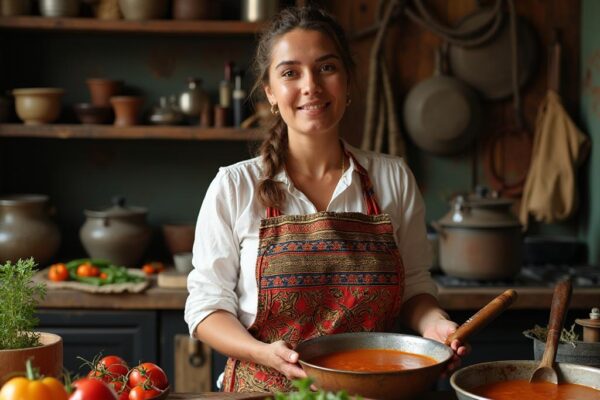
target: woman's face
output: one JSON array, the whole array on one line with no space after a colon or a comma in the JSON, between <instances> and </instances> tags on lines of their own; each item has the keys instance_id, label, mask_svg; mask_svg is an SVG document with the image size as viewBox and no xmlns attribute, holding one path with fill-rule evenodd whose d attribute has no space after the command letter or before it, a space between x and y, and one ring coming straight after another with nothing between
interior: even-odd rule
<instances>
[{"instance_id":1,"label":"woman's face","mask_svg":"<svg viewBox=\"0 0 600 400\"><path fill-rule=\"evenodd\" d=\"M272 50L271 63L269 69L269 79L264 88L270 104L277 104L282 117L288 127L288 133L312 135L322 133L337 134L338 124L345 112L348 88L348 76L341 59L332 40L325 34L312 30L294 29L277 40Z\"/></svg>"}]
</instances>

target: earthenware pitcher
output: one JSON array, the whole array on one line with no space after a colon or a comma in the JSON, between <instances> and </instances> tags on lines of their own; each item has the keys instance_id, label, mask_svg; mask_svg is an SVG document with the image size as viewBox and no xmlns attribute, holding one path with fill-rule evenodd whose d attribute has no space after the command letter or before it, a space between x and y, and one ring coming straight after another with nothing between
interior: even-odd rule
<instances>
[{"instance_id":1,"label":"earthenware pitcher","mask_svg":"<svg viewBox=\"0 0 600 400\"><path fill-rule=\"evenodd\" d=\"M80 238L85 249L90 257L108 260L114 264L132 267L137 266L146 249L151 237L151 230L146 221L147 209L139 207L130 207L125 205L125 198L116 196L113 200L113 206L103 210L85 210L86 220L80 231Z\"/></svg>"},{"instance_id":2,"label":"earthenware pitcher","mask_svg":"<svg viewBox=\"0 0 600 400\"><path fill-rule=\"evenodd\" d=\"M48 196L37 194L15 194L0 197L0 263L9 260L14 263L20 258L28 258L33 257L38 266L44 266L55 254L59 247L61 239L60 231L51 218L52 210L49 204Z\"/></svg>"}]
</instances>

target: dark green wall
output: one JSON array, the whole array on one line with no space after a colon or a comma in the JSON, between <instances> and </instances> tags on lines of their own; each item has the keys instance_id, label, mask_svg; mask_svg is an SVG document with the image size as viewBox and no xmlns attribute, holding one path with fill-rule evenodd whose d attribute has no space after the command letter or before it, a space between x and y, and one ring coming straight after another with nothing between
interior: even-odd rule
<instances>
[{"instance_id":1,"label":"dark green wall","mask_svg":"<svg viewBox=\"0 0 600 400\"><path fill-rule=\"evenodd\" d=\"M600 265L600 137L600 62L600 26L597 22L600 18L600 2L593 0L583 0L582 4L581 49L581 71L582 83L581 116L584 131L590 136L592 143L591 155L588 164L587 183L589 187L589 196L588 201L590 205L589 217L586 221L587 239L590 250L590 259L595 265Z\"/></svg>"}]
</instances>

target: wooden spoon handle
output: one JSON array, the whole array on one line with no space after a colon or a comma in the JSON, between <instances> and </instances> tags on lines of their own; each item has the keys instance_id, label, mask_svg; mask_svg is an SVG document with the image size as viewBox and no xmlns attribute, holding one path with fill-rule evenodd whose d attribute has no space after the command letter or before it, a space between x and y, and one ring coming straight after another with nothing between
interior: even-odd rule
<instances>
[{"instance_id":1,"label":"wooden spoon handle","mask_svg":"<svg viewBox=\"0 0 600 400\"><path fill-rule=\"evenodd\" d=\"M495 298L486 305L466 321L452 334L446 339L445 344L449 346L455 338L462 342L492 321L513 303L517 297L517 293L514 289L509 289L504 292Z\"/></svg>"},{"instance_id":2,"label":"wooden spoon handle","mask_svg":"<svg viewBox=\"0 0 600 400\"><path fill-rule=\"evenodd\" d=\"M551 307L547 336L544 353L539 367L552 367L555 357L559 340L562 330L572 291L572 286L570 280L567 279L560 282L555 286Z\"/></svg>"}]
</instances>

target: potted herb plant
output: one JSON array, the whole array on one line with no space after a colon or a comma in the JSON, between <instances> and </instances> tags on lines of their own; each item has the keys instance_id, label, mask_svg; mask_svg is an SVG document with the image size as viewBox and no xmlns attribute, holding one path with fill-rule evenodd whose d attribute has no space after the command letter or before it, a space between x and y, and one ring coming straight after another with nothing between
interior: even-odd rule
<instances>
[{"instance_id":1,"label":"potted herb plant","mask_svg":"<svg viewBox=\"0 0 600 400\"><path fill-rule=\"evenodd\" d=\"M32 258L24 260L20 259L14 264L9 261L0 265L0 386L15 374L24 373L27 359L33 358L33 364L43 375L59 377L62 371L63 357L63 342L60 336L49 333L39 332L35 330L39 321L35 316L35 309L38 301L44 298L46 287L41 283L34 283L32 279L37 267Z\"/></svg>"}]
</instances>

